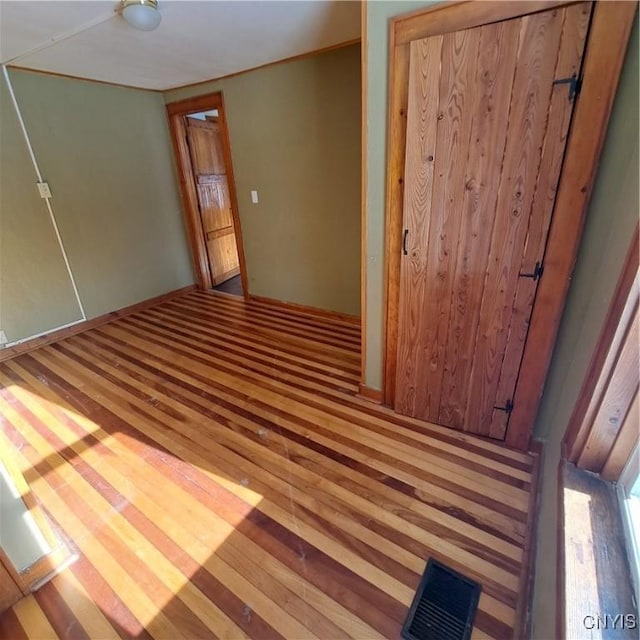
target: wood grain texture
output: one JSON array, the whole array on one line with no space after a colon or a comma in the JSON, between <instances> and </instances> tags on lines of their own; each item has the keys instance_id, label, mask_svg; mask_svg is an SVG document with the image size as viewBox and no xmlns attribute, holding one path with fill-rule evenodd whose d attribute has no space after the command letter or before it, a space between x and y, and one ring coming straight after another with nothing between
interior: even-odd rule
<instances>
[{"instance_id":1,"label":"wood grain texture","mask_svg":"<svg viewBox=\"0 0 640 640\"><path fill-rule=\"evenodd\" d=\"M198 197L195 184L195 177L192 169L189 146L187 142L187 130L184 115L179 109L167 105L169 130L173 148L179 184L183 213L197 285L202 289L209 289L213 286L209 266L206 243L198 208Z\"/></svg>"},{"instance_id":2,"label":"wood grain texture","mask_svg":"<svg viewBox=\"0 0 640 640\"><path fill-rule=\"evenodd\" d=\"M572 53L570 64L563 60L563 68L579 68L589 11L551 10L496 24L434 36L411 44L403 226L408 254L401 262L395 409L402 413L500 439L504 438L509 412L495 408L507 406L513 398L536 282L519 277L526 249L543 251L572 107L552 109L553 84L560 54L569 59L570 54L559 50L566 21L564 49ZM547 201L533 207L537 184L544 190Z\"/></svg>"},{"instance_id":3,"label":"wood grain texture","mask_svg":"<svg viewBox=\"0 0 640 640\"><path fill-rule=\"evenodd\" d=\"M552 10L521 18L517 61L512 90L503 165L497 189L498 197L486 272L468 391L469 396L465 417L465 429L500 439L504 437L508 413L493 407L504 407L512 397L524 342L519 342L520 352L513 351L510 355L516 364L508 363L512 376L503 386L507 390L502 397L497 394L512 316L514 300L530 216L541 211L531 210L538 173L546 175L550 168L539 164L547 122L554 114L549 112L550 102L565 10Z\"/></svg>"},{"instance_id":4,"label":"wood grain texture","mask_svg":"<svg viewBox=\"0 0 640 640\"><path fill-rule=\"evenodd\" d=\"M5 425L0 440L57 526L78 550L80 560L42 589L0 616L0 634L10 638L115 637L393 638L398 634L427 558L433 555L484 584L473 638L503 638L512 636L519 599L534 458L473 437L405 418L355 396L359 380L357 324L198 291L6 362L0 368L0 405Z\"/></svg>"},{"instance_id":5,"label":"wood grain texture","mask_svg":"<svg viewBox=\"0 0 640 640\"><path fill-rule=\"evenodd\" d=\"M560 493L564 515L564 523L559 550L565 569L561 586L565 616L559 637L568 638L585 637L585 616L597 615L599 611L634 612L636 607L625 543L622 516L614 487L593 475L578 469L572 464L562 461L563 472ZM619 624L614 636L626 640L638 637L637 629L623 628Z\"/></svg>"},{"instance_id":6,"label":"wood grain texture","mask_svg":"<svg viewBox=\"0 0 640 640\"><path fill-rule=\"evenodd\" d=\"M446 34L443 39L442 50L439 105L436 113L437 125L433 192L429 216L431 220L426 259L426 280L425 305L419 310L428 320L417 352L426 355L428 372L421 384L426 391L423 404L417 413L432 422L440 422L441 392L444 372L448 362L445 357L449 336L451 306L441 302L451 298L459 245L458 240L462 218L459 213L463 206L464 190L457 187L465 183L472 129L477 63L482 32L477 29Z\"/></svg>"},{"instance_id":7,"label":"wood grain texture","mask_svg":"<svg viewBox=\"0 0 640 640\"><path fill-rule=\"evenodd\" d=\"M582 454L594 426L596 417L611 380L615 373L628 330L638 312L638 304L640 296L639 268L640 264L640 232L637 226L629 247L603 326L563 440L564 456L571 462L576 463ZM608 453L614 445L613 440L602 444ZM626 452L626 459L630 455L633 442ZM618 449L616 458L623 453Z\"/></svg>"},{"instance_id":8,"label":"wood grain texture","mask_svg":"<svg viewBox=\"0 0 640 640\"><path fill-rule=\"evenodd\" d=\"M544 264L544 254L560 176L569 127L573 110L573 100L568 100L569 90L567 84L557 84L553 89L542 149L530 216L519 271L526 274L534 272L536 263ZM518 279L497 390L497 397L501 403L506 398L512 398L519 371L537 287L536 281L524 277ZM579 75L584 48L592 7L591 3L579 3L566 8L554 79L564 79ZM503 438L507 430L508 415L497 411L493 416L491 428L492 435Z\"/></svg>"},{"instance_id":9,"label":"wood grain texture","mask_svg":"<svg viewBox=\"0 0 640 640\"><path fill-rule=\"evenodd\" d=\"M233 213L224 154L221 129L218 121L203 121L187 117L187 132L191 161L196 187L201 224L206 241L212 285L218 285L239 272L239 261L235 235Z\"/></svg>"},{"instance_id":10,"label":"wood grain texture","mask_svg":"<svg viewBox=\"0 0 640 640\"><path fill-rule=\"evenodd\" d=\"M217 116L215 121L209 120L203 120L187 117L187 128L191 146L190 151L193 164L198 168L198 174L209 175L217 175L226 174L226 170L222 144L220 128Z\"/></svg>"},{"instance_id":11,"label":"wood grain texture","mask_svg":"<svg viewBox=\"0 0 640 640\"><path fill-rule=\"evenodd\" d=\"M145 308L156 305L173 297L180 296L195 289L195 284L169 292L102 315L74 325L19 344L9 348L0 349L0 362L7 360L22 354L82 332L109 322L117 318L138 312Z\"/></svg>"},{"instance_id":12,"label":"wood grain texture","mask_svg":"<svg viewBox=\"0 0 640 640\"><path fill-rule=\"evenodd\" d=\"M580 235L585 207L588 200L603 140L637 3L609 2L598 4L592 19L583 66L585 75L582 91L573 119L565 157L565 168L558 186L556 209L572 213L551 223L545 255L547 275L536 293L537 309L531 317L521 369L526 369L527 376L519 376L514 395L515 407L510 417L506 438L508 445L525 451L529 445L531 432L549 363ZM397 359L398 290L402 241L402 206L410 40L476 27L559 8L576 14L575 3L559 2L524 2L514 3L492 2L447 3L394 18L390 23L389 88L389 106L385 261L386 265L383 400L389 406L394 406ZM569 38L579 42L579 26ZM454 407L450 414L454 415L459 408Z\"/></svg>"},{"instance_id":13,"label":"wood grain texture","mask_svg":"<svg viewBox=\"0 0 640 640\"><path fill-rule=\"evenodd\" d=\"M342 313L286 301L282 301L262 296L250 295L248 298L251 302L261 304L266 310L273 311L275 307L287 310L291 310L295 312L297 317L302 313L313 316L319 316L324 319L330 321L338 321L338 324L345 323L356 325L360 325L360 317Z\"/></svg>"},{"instance_id":14,"label":"wood grain texture","mask_svg":"<svg viewBox=\"0 0 640 640\"><path fill-rule=\"evenodd\" d=\"M217 241L207 239L198 205L199 192L204 196L210 196L225 210L231 213L236 249L234 253L228 246L223 247L218 257L224 261L234 260L237 255L238 266L221 268L221 273L233 277L239 268L244 296L248 296L248 283L241 225L239 216L230 142L227 125L224 98L221 91L167 104L166 106L170 133L175 155L184 215L197 283L201 289L211 289L217 279L211 272L208 250L208 245ZM205 127L217 127L218 135L213 147L196 156L210 168L219 167L223 163L226 180L226 190L217 189L215 193L210 193L213 188L204 186L209 182L206 177L198 182L197 171L193 169L191 151L187 142L188 130L186 120L187 115L214 109L218 110L217 122L199 121Z\"/></svg>"},{"instance_id":15,"label":"wood grain texture","mask_svg":"<svg viewBox=\"0 0 640 640\"><path fill-rule=\"evenodd\" d=\"M625 422L638 390L640 382L639 368L640 356L639 344L640 336L640 317L637 301L632 320L624 333L623 341L617 354L614 367L599 398L598 409L596 413L583 449L577 461L577 467L597 473L601 471ZM632 454L630 449L628 455Z\"/></svg>"},{"instance_id":16,"label":"wood grain texture","mask_svg":"<svg viewBox=\"0 0 640 640\"><path fill-rule=\"evenodd\" d=\"M385 260L386 274L384 294L385 311L383 333L384 344L383 401L389 406L395 406L395 394L397 361L400 270L402 243L406 133L408 100L410 47L408 43L401 46L394 45L394 32L391 27L389 67L390 96L387 144L386 200L385 251Z\"/></svg>"},{"instance_id":17,"label":"wood grain texture","mask_svg":"<svg viewBox=\"0 0 640 640\"><path fill-rule=\"evenodd\" d=\"M516 612L516 620L514 638L530 638L533 620L532 616L534 604L535 585L537 554L537 542L538 524L540 516L542 500L542 483L539 478L544 467L544 446L543 442L535 441L532 451L535 455L532 477L527 529L529 533L526 540L521 571L522 589Z\"/></svg>"},{"instance_id":18,"label":"wood grain texture","mask_svg":"<svg viewBox=\"0 0 640 640\"><path fill-rule=\"evenodd\" d=\"M427 371L429 354L425 352L423 341L428 320L424 314L424 307L428 293L427 286L428 247L430 234L436 146L437 118L440 97L439 90L443 37L435 37L413 42L410 47L410 69L408 95L407 146L406 144L403 215L403 250L407 251L400 265L398 332L395 408L402 414L423 417L428 403L428 391L424 386Z\"/></svg>"},{"instance_id":19,"label":"wood grain texture","mask_svg":"<svg viewBox=\"0 0 640 640\"><path fill-rule=\"evenodd\" d=\"M242 227L240 219L236 184L232 158L231 142L227 122L227 113L225 104L224 95L220 93L218 114L218 122L220 129L222 148L225 164L231 209L232 213L236 248L238 260L243 293L245 298L249 295L248 278L242 231Z\"/></svg>"},{"instance_id":20,"label":"wood grain texture","mask_svg":"<svg viewBox=\"0 0 640 640\"><path fill-rule=\"evenodd\" d=\"M617 482L628 463L639 440L640 410L640 394L636 393L621 427L609 452L600 474L603 479L610 482Z\"/></svg>"},{"instance_id":21,"label":"wood grain texture","mask_svg":"<svg viewBox=\"0 0 640 640\"><path fill-rule=\"evenodd\" d=\"M541 397L576 256L586 209L594 182L596 168L604 140L632 25L637 9L637 2L597 2L593 12L583 63L583 84L575 108L560 181L556 197L556 210L567 214L552 219L545 255L545 277L540 280L521 367L528 374L521 377L515 391L514 406L506 436L506 443L516 448L527 449L531 436L532 429Z\"/></svg>"},{"instance_id":22,"label":"wood grain texture","mask_svg":"<svg viewBox=\"0 0 640 640\"><path fill-rule=\"evenodd\" d=\"M495 22L504 21L570 4L567 0L521 0L517 2L507 2L487 0L480 2L474 0L466 1L441 2L436 6L404 14L393 19L392 23L397 43L401 44L434 35L448 33L464 29L469 29Z\"/></svg>"},{"instance_id":23,"label":"wood grain texture","mask_svg":"<svg viewBox=\"0 0 640 640\"><path fill-rule=\"evenodd\" d=\"M485 231L493 225L498 192L490 180L500 172L503 158L509 109L518 44L519 24L515 21L482 26L477 63L476 84L471 108L474 115L466 171L459 232L458 261L455 266L454 281L451 294L449 339L446 347L441 399L438 422L460 429L464 428L469 385L468 374L474 353L480 307L484 290L486 266L491 235Z\"/></svg>"}]
</instances>

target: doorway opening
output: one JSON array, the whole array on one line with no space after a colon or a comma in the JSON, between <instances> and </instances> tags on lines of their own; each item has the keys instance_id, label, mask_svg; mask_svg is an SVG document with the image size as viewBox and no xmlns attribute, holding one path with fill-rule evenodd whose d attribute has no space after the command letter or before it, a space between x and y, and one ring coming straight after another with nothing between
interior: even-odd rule
<instances>
[{"instance_id":1,"label":"doorway opening","mask_svg":"<svg viewBox=\"0 0 640 640\"><path fill-rule=\"evenodd\" d=\"M217 93L167 105L171 133L177 160L186 222L194 263L197 281L200 288L246 297L247 292L246 272L231 155L222 94Z\"/></svg>"}]
</instances>

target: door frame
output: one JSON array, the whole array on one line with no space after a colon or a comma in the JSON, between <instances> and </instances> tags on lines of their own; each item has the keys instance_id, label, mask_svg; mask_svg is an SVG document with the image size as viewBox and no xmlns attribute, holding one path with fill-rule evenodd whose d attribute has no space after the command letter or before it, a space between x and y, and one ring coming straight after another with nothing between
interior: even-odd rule
<instances>
[{"instance_id":1,"label":"door frame","mask_svg":"<svg viewBox=\"0 0 640 640\"><path fill-rule=\"evenodd\" d=\"M517 378L513 405L504 444L525 451L529 448L533 426L542 393L577 252L585 214L591 193L632 25L638 3L621 1L599 2L595 3L583 58L583 86L575 104L554 210L567 212L565 216L553 215L544 258L545 272L537 291L521 366L528 374ZM519 2L475 1L448 2L393 18L390 23L386 195L385 218L385 278L383 332L383 402L394 407L397 349L397 326L399 311L399 287L408 92L410 42L417 39L519 17L576 3L564 1L526 1Z\"/></svg>"},{"instance_id":2,"label":"door frame","mask_svg":"<svg viewBox=\"0 0 640 640\"><path fill-rule=\"evenodd\" d=\"M184 118L190 114L217 109L219 113L218 120L220 128L222 145L232 211L232 217L237 249L244 298L248 299L248 289L246 265L231 152L223 94L221 91L166 104L167 115L178 175L184 216L197 284L200 289L208 290L213 287L205 236L200 215L190 154L187 142L187 133Z\"/></svg>"}]
</instances>

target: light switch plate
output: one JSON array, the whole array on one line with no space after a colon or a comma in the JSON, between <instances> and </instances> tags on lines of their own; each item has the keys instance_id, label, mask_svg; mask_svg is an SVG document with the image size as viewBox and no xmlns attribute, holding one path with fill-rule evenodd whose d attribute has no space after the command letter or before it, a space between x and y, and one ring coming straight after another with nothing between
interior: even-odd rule
<instances>
[{"instance_id":1,"label":"light switch plate","mask_svg":"<svg viewBox=\"0 0 640 640\"><path fill-rule=\"evenodd\" d=\"M253 204L257 204L259 202L258 198L258 194L257 190L252 190L251 193L251 201Z\"/></svg>"},{"instance_id":2,"label":"light switch plate","mask_svg":"<svg viewBox=\"0 0 640 640\"><path fill-rule=\"evenodd\" d=\"M40 197L44 199L49 198L51 198L51 192L49 186L47 182L38 182L37 185L39 191Z\"/></svg>"}]
</instances>

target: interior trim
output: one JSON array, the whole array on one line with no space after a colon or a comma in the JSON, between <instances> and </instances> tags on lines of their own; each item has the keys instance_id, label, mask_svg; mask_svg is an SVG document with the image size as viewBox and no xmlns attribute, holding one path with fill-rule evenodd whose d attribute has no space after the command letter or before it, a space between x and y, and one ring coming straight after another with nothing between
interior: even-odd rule
<instances>
[{"instance_id":1,"label":"interior trim","mask_svg":"<svg viewBox=\"0 0 640 640\"><path fill-rule=\"evenodd\" d=\"M626 418L630 408L624 400L625 393L615 386L614 375L617 371L624 372L624 364L620 356L629 337L629 332L637 311L640 282L638 273L640 244L637 224L604 323L563 440L563 457L579 467L602 475L603 479L616 482L637 441L637 419L631 418L632 425L626 425ZM598 412L609 393L615 397L618 409L627 411L621 418L617 428L611 424L607 425L605 438L597 438L591 442L592 433L598 430ZM625 425L630 432L627 438L621 441ZM630 372L620 377L628 381ZM611 459L615 450L616 455Z\"/></svg>"},{"instance_id":2,"label":"interior trim","mask_svg":"<svg viewBox=\"0 0 640 640\"><path fill-rule=\"evenodd\" d=\"M368 192L368 123L367 94L368 90L367 73L368 56L367 45L367 17L368 5L367 0L362 0L361 9L361 32L362 36L361 55L361 223L360 254L361 308L361 386L366 387L367 337L366 333L367 327L367 241L368 235L367 230Z\"/></svg>"},{"instance_id":3,"label":"interior trim","mask_svg":"<svg viewBox=\"0 0 640 640\"><path fill-rule=\"evenodd\" d=\"M227 124L226 111L222 92L215 92L166 104L170 134L174 150L174 157L179 178L179 184L183 205L183 211L197 284L203 290L211 289L214 285L209 264L205 237L199 210L198 202L187 139L185 116L194 113L215 109L219 111L218 118L232 212L232 216L239 262L244 299L248 297L248 279L233 167L231 148Z\"/></svg>"}]
</instances>

